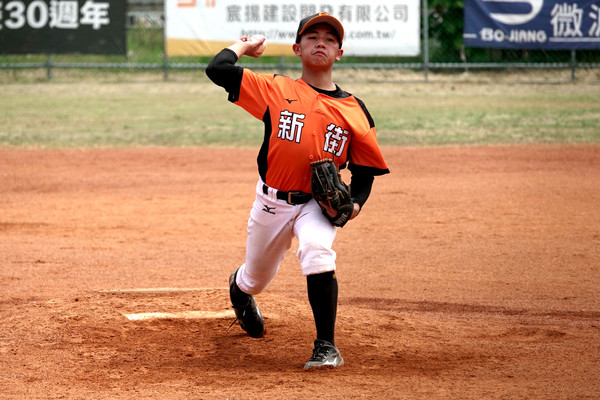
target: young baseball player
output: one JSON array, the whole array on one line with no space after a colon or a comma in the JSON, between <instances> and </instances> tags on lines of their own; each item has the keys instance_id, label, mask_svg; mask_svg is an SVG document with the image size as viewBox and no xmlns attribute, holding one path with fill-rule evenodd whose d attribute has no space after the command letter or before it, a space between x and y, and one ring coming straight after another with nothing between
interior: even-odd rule
<instances>
[{"instance_id":1,"label":"young baseball player","mask_svg":"<svg viewBox=\"0 0 600 400\"><path fill-rule=\"evenodd\" d=\"M333 159L338 168L348 167L351 173L350 190L354 209L349 219L357 216L370 194L374 177L389 172L377 143L374 122L362 101L339 88L332 80L333 64L341 59L344 30L341 22L327 13L318 13L300 20L293 51L302 61L302 76L296 80L281 75L261 74L234 65L243 56L260 57L265 46L263 37L243 37L214 57L205 71L212 81L227 90L229 100L265 123L264 139L257 158L259 178L256 188L256 195L248 223L245 262L229 277L230 297L239 325L252 337L261 337L265 333L264 322L254 297L265 289L274 277L294 236L298 239L298 258L307 282L308 299L313 312L316 331L313 353L304 367L341 366L344 362L336 346L334 335L338 295L338 285L335 274L335 252L331 249L337 229L326 216L335 217L335 211L317 203L311 195L311 162L323 159Z\"/></svg>"}]
</instances>

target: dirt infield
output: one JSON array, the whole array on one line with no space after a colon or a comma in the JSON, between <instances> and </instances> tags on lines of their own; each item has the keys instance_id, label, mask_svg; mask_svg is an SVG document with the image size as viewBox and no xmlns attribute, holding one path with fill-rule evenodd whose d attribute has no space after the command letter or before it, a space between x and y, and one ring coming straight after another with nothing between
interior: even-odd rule
<instances>
[{"instance_id":1,"label":"dirt infield","mask_svg":"<svg viewBox=\"0 0 600 400\"><path fill-rule=\"evenodd\" d=\"M314 329L300 269L292 248L273 284L257 298L265 317L268 333L262 340L245 337L237 325L226 331L232 320L226 288L228 274L243 261L245 227L253 196L256 149L148 149L48 151L0 150L0 398L5 399L317 399L599 399L600 389L600 145L555 146L531 145L504 147L382 148L392 174L376 179L375 189L361 216L340 231L336 243L340 297L336 338L347 365L334 370L304 372L302 366L311 353Z\"/></svg>"}]
</instances>

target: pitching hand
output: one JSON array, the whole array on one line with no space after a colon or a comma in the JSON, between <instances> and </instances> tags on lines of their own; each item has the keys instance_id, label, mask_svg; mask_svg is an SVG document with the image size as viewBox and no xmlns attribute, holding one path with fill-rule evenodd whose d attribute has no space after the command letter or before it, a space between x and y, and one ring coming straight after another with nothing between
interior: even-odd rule
<instances>
[{"instance_id":1,"label":"pitching hand","mask_svg":"<svg viewBox=\"0 0 600 400\"><path fill-rule=\"evenodd\" d=\"M266 38L261 35L255 35L250 37L246 36L241 37L236 43L243 47L243 55L250 56L256 58L261 56L264 51L266 47Z\"/></svg>"}]
</instances>

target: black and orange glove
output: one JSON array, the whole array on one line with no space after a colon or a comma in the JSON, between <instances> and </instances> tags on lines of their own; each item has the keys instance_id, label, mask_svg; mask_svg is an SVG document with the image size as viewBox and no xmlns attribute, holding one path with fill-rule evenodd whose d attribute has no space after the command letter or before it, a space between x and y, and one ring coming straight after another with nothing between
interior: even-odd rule
<instances>
[{"instance_id":1,"label":"black and orange glove","mask_svg":"<svg viewBox=\"0 0 600 400\"><path fill-rule=\"evenodd\" d=\"M331 159L324 159L310 163L312 169L311 184L311 190L313 197L318 202L322 209L324 214L334 226L342 227L348 222L354 210L354 206L350 196L350 192L348 186L343 182L338 168ZM333 216L329 213L336 214Z\"/></svg>"}]
</instances>

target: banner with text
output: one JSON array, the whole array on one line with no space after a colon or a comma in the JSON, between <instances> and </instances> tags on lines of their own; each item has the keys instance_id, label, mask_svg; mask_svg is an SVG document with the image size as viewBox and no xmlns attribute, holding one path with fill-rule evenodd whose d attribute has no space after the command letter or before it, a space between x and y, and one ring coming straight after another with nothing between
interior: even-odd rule
<instances>
[{"instance_id":1,"label":"banner with text","mask_svg":"<svg viewBox=\"0 0 600 400\"><path fill-rule=\"evenodd\" d=\"M464 19L464 42L466 47L504 48L515 49L600 49L600 0L569 0L565 1L535 0L466 0L465 4Z\"/></svg>"},{"instance_id":2,"label":"banner with text","mask_svg":"<svg viewBox=\"0 0 600 400\"><path fill-rule=\"evenodd\" d=\"M345 30L345 38L343 42L344 55L356 55L417 56L420 52L420 21L419 0L401 0L366 2L362 0L335 0L307 2L260 0L165 0L166 36L167 56L194 55L213 55L242 36L261 34L267 38L267 49L264 55L294 55L291 48L294 41L299 21L306 16L319 12L326 12L341 20Z\"/></svg>"},{"instance_id":3,"label":"banner with text","mask_svg":"<svg viewBox=\"0 0 600 400\"><path fill-rule=\"evenodd\" d=\"M126 31L125 20L126 0L95 1L89 0L70 1L50 0L10 0L0 2L0 54L73 53L96 54L126 54Z\"/></svg>"}]
</instances>

